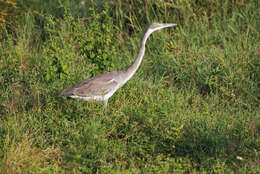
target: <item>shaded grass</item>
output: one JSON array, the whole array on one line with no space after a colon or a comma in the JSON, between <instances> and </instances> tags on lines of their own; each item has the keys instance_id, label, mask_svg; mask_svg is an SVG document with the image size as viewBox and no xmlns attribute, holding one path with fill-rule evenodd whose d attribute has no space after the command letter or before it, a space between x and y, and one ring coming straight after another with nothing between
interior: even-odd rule
<instances>
[{"instance_id":1,"label":"shaded grass","mask_svg":"<svg viewBox=\"0 0 260 174\"><path fill-rule=\"evenodd\" d=\"M56 97L62 89L86 79L92 74L109 70L114 67L121 69L128 67L138 51L142 27L141 21L149 22L154 19L173 21L172 15L153 18L154 12L148 18L137 21L139 14L137 10L130 26L137 28L130 34L122 14L117 27L125 30L120 31L112 27L109 35L102 36L103 29L99 19L104 26L113 26L110 20L104 20L92 15L93 23L83 18L76 19L67 11L61 19L44 13L41 20L43 26L39 26L39 15L29 12L25 17L25 24L18 27L15 36L10 34L1 42L0 77L0 112L1 116L0 125L0 166L3 173L120 173L259 173L259 86L259 35L256 17L255 3L241 4L233 8L232 12L217 10L218 5L211 4L209 9L215 9L204 14L199 10L200 6L187 1L183 4L179 1L172 5L178 15L178 27L154 33L148 40L146 55L140 68L132 79L110 99L108 109L104 110L101 102L84 102L77 100L68 100ZM105 51L98 55L94 61L104 55L112 57L106 67L98 69L87 58L86 50L95 52L85 44L89 42L94 49L111 44L111 48L119 48L110 55ZM107 43L95 42L97 37ZM114 43L108 40L117 35ZM31 19L31 15L38 16Z\"/></svg>"},{"instance_id":2,"label":"shaded grass","mask_svg":"<svg viewBox=\"0 0 260 174\"><path fill-rule=\"evenodd\" d=\"M4 130L2 139L1 144L1 159L2 157L1 166L1 173L22 173L27 172L32 173L37 172L44 173L50 171L55 172L58 166L61 162L61 150L57 147L51 146L45 147L38 141L34 138L32 138L38 136L37 132L29 132L27 120L26 116L19 116L19 118L10 118L4 122L5 124L1 126L1 130Z\"/></svg>"}]
</instances>

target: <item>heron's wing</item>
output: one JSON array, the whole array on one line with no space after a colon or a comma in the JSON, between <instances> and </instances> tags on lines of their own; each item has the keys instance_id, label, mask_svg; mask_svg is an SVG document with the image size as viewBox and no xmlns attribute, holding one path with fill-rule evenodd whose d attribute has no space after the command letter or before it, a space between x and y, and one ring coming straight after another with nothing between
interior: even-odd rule
<instances>
[{"instance_id":1,"label":"heron's wing","mask_svg":"<svg viewBox=\"0 0 260 174\"><path fill-rule=\"evenodd\" d=\"M109 79L99 80L91 79L93 80L87 81L85 84L84 82L80 85L74 88L74 90L73 94L77 96L84 96L88 97L97 96L103 96L112 91L117 87L118 83L118 82L113 79Z\"/></svg>"},{"instance_id":2,"label":"heron's wing","mask_svg":"<svg viewBox=\"0 0 260 174\"><path fill-rule=\"evenodd\" d=\"M66 96L77 96L88 97L99 96L103 96L110 92L111 91L113 91L119 84L115 77L117 76L119 72L108 72L110 73L106 73L87 80L71 88L69 88L63 91L60 95L61 96L65 95Z\"/></svg>"}]
</instances>

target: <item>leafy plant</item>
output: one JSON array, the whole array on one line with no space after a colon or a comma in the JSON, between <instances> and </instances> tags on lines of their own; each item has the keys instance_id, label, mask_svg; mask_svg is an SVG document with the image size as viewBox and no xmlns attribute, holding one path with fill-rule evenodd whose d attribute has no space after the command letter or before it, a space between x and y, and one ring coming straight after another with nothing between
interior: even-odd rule
<instances>
[{"instance_id":1,"label":"leafy plant","mask_svg":"<svg viewBox=\"0 0 260 174\"><path fill-rule=\"evenodd\" d=\"M89 10L91 15L87 21L83 19L76 19L71 16L69 11L66 7L62 7L64 10L63 18L56 18L52 16L46 16L44 20L45 26L44 28L46 33L48 33L45 51L46 51L46 61L44 66L46 66L46 80L58 78L66 78L63 76L69 76L76 68L77 70L75 62L79 62L86 65L85 70L81 69L80 71L84 71L89 76L93 76L100 73L113 70L113 60L115 49L113 39L114 41L112 30L112 22L107 10L102 11L99 15L91 7Z\"/></svg>"},{"instance_id":2,"label":"leafy plant","mask_svg":"<svg viewBox=\"0 0 260 174\"><path fill-rule=\"evenodd\" d=\"M87 62L93 65L94 67L92 72L91 70L91 75L93 76L99 73L106 71L112 71L114 67L114 58L115 48L114 44L115 40L114 34L112 33L113 29L113 25L112 20L108 13L108 8L104 10L99 14L97 14L93 8L89 8L90 15L89 18L90 18L87 23L88 23L88 27L90 27L86 33L87 35L84 40L81 41L80 46L80 54L87 57Z\"/></svg>"}]
</instances>

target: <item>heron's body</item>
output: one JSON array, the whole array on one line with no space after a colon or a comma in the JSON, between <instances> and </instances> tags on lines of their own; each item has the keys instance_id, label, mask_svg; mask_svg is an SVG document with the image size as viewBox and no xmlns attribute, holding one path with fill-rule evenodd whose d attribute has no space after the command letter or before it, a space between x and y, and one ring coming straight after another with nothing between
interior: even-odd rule
<instances>
[{"instance_id":1,"label":"heron's body","mask_svg":"<svg viewBox=\"0 0 260 174\"><path fill-rule=\"evenodd\" d=\"M120 71L108 72L89 79L71 88L69 88L63 91L59 96L66 96L72 98L77 98L82 99L86 101L92 100L103 101L106 108L106 106L109 98L121 87L132 77L140 65L145 52L145 44L147 39L151 33L157 30L167 27L175 26L177 24L164 24L152 23L149 27L143 38L141 42L141 47L138 55L136 59L132 65L126 70L124 71Z\"/></svg>"},{"instance_id":2,"label":"heron's body","mask_svg":"<svg viewBox=\"0 0 260 174\"><path fill-rule=\"evenodd\" d=\"M73 98L78 98L86 101L91 100L104 101L106 106L106 104L108 100L116 91L119 88L123 85L122 82L125 78L126 77L126 73L122 71L116 71L112 72L109 72L99 75L94 78L91 78L71 88L69 88L63 91L60 95L61 96L65 95L66 96Z\"/></svg>"}]
</instances>

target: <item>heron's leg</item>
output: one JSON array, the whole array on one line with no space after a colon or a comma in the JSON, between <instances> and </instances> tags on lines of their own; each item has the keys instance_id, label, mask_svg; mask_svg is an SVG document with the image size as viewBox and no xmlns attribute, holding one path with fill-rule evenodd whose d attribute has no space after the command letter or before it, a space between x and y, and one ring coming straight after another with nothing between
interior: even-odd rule
<instances>
[{"instance_id":1,"label":"heron's leg","mask_svg":"<svg viewBox=\"0 0 260 174\"><path fill-rule=\"evenodd\" d=\"M103 102L104 104L104 108L108 107L107 106L108 100L104 100Z\"/></svg>"}]
</instances>

